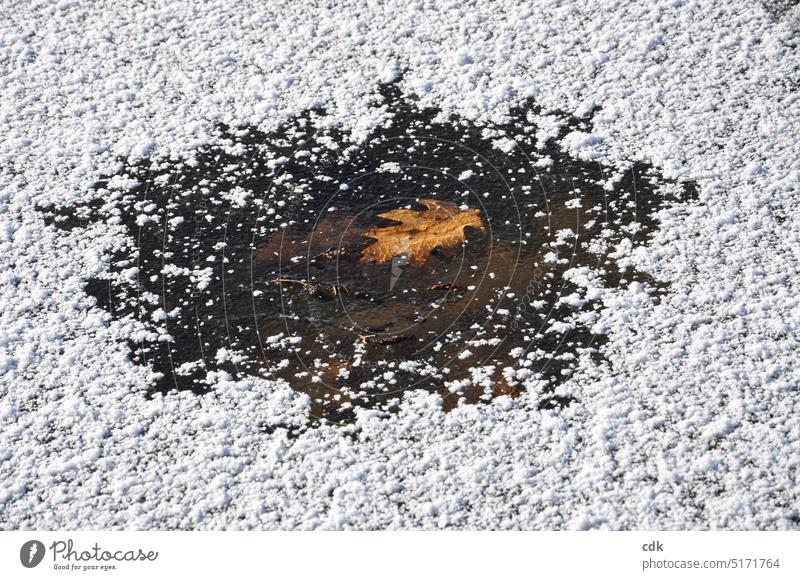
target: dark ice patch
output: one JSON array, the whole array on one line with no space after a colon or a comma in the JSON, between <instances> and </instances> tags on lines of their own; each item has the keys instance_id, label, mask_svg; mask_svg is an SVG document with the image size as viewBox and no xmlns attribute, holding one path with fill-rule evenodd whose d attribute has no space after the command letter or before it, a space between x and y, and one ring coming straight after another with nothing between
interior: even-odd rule
<instances>
[{"instance_id":1,"label":"dark ice patch","mask_svg":"<svg viewBox=\"0 0 800 580\"><path fill-rule=\"evenodd\" d=\"M153 391L209 390L208 372L224 371L236 377L251 375L283 380L313 398L312 415L331 421L350 421L355 406L372 406L391 411L405 390L424 389L442 394L445 408L517 394L527 386L538 389L542 409L570 405L571 397L554 395L555 387L572 373L581 357L601 358L602 329L595 327L602 290L638 282L654 295L664 288L645 274L622 266L613 253L620 244L645 245L658 224L658 211L696 197L695 187L662 179L652 167L638 163L622 168L573 159L552 143L537 150L534 102L514 109L503 126L486 127L455 117L440 123L437 110L419 108L390 84L377 95L373 106L383 111L383 121L362 144L354 144L347 132L325 127L325 111L311 109L269 134L250 128L218 127L218 143L199 149L192 160L154 159L132 164L94 186L95 201L82 207L43 208L51 224L67 229L105 220L123 224L129 235L124 246L111 253L108 273L87 283L86 291L116 318L132 317L144 330L131 341L131 359L158 372ZM400 257L388 264L366 264L358 257L371 240L362 235L367 229L388 225L378 214L402 207L421 210L420 198L431 198L480 209L486 231L466 229L466 242L459 249L435 249L423 267L411 266ZM562 116L561 133L590 129L589 121ZM581 267L593 281L589 290L564 273Z\"/></svg>"}]
</instances>

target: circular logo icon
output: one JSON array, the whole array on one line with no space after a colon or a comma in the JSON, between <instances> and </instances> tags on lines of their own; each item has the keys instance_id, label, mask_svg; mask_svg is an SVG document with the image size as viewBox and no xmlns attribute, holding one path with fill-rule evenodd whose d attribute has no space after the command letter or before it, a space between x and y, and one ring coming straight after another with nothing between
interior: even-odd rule
<instances>
[{"instance_id":1,"label":"circular logo icon","mask_svg":"<svg viewBox=\"0 0 800 580\"><path fill-rule=\"evenodd\" d=\"M20 550L20 560L23 566L27 568L33 568L40 564L44 557L45 553L45 546L41 541L35 540L30 540L23 544Z\"/></svg>"}]
</instances>

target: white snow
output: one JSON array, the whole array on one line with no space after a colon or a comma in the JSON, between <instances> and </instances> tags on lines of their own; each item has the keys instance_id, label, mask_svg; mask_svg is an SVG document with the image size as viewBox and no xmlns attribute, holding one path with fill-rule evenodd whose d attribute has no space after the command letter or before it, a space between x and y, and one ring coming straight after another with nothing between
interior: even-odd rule
<instances>
[{"instance_id":1,"label":"white snow","mask_svg":"<svg viewBox=\"0 0 800 580\"><path fill-rule=\"evenodd\" d=\"M277 4L150 3L122 0L58 4L6 0L0 20L0 371L0 524L1 528L660 528L798 528L800 298L799 282L800 108L796 18L775 21L757 2L597 2L387 3L337 2L328 7L298 0L289 11ZM647 249L618 248L628 262L671 285L658 304L634 285L605 293L597 325L609 331L605 363L583 362L561 388L577 401L563 410L539 410L539 389L534 381L518 397L442 412L442 397L422 391L405 394L396 415L360 409L353 427L321 426L290 438L286 428L305 424L310 401L284 383L209 373L212 392L201 396L186 392L144 397L149 370L129 362L126 340L142 330L128 319L114 320L81 291L83 282L105 270L105 254L123 235L120 226L100 224L65 232L45 225L34 204L79 202L100 174L118 169L117 156L186 157L211 139L215 123L268 129L310 106L325 105L332 119L362 140L382 117L371 105L378 83L400 77L402 89L427 105L480 121L502 121L512 105L532 96L542 108L541 142L553 138L560 112L595 115L591 134L572 134L561 144L578 154L620 165L637 160L652 163L669 178L698 180L701 201L663 212L661 228ZM136 184L120 176L107 187L126 191ZM494 141L504 151L515 145L509 136ZM206 273L193 272L200 286Z\"/></svg>"}]
</instances>

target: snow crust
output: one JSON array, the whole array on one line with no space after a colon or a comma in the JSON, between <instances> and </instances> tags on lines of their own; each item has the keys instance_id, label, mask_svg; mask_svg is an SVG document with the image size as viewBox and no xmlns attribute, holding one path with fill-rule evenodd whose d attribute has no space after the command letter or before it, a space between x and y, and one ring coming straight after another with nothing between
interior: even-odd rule
<instances>
[{"instance_id":1,"label":"snow crust","mask_svg":"<svg viewBox=\"0 0 800 580\"><path fill-rule=\"evenodd\" d=\"M695 528L780 529L800 527L800 415L799 398L800 259L800 107L796 18L779 19L752 2L606 2L339 2L327 8L300 1L286 3L64 2L7 0L0 11L0 380L0 528L570 528ZM332 120L364 140L381 117L371 105L379 83L400 78L403 90L428 104L472 119L501 122L510 107L531 96L541 105L540 140L557 135L558 111L594 118L591 133L570 133L561 144L575 155L622 164L638 159L654 164L668 177L698 181L701 201L678 212L665 211L655 240L625 258L671 286L658 305L636 285L606 292L599 323L609 331L605 364L583 364L558 391L578 400L564 410L538 410L535 392L443 413L439 396L418 392L406 395L396 415L359 409L355 426L314 428L294 437L287 428L305 423L309 401L283 384L218 376L212 393L144 396L148 371L127 360L128 327L94 306L82 289L86 280L104 269L109 249L123 243L119 226L99 224L66 232L45 225L35 205L78 203L101 173L113 171L118 156L187 156L210 139L214 123L270 129L309 106L325 105Z\"/></svg>"}]
</instances>

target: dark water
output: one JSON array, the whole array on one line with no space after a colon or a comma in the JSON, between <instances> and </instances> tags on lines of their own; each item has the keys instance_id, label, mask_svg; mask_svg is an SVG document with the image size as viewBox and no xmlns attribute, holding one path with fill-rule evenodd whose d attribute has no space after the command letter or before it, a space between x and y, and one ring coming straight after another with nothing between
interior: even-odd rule
<instances>
[{"instance_id":1,"label":"dark water","mask_svg":"<svg viewBox=\"0 0 800 580\"><path fill-rule=\"evenodd\" d=\"M543 408L572 403L551 393L583 356L598 357L604 336L590 329L600 301L563 276L569 268L591 267L598 285L608 288L639 281L656 293L659 285L641 273L623 270L609 254L625 238L634 246L645 243L657 224L656 211L695 196L694 187L672 184L669 195L656 190L669 182L641 163L624 169L572 159L556 147L536 151L530 103L513 111L507 125L487 128L456 118L442 124L433 121L439 111L418 108L387 85L374 102L385 111L385 121L364 144L354 145L346 133L316 127L326 119L323 111L309 111L272 133L220 127L226 145L202 148L192 163L163 160L125 166L118 176L137 180L133 189L114 189L112 179L96 184L96 202L84 208L45 208L49 219L58 227L71 228L96 220L122 221L130 235L130 245L112 253L108 275L87 284L87 292L116 317L130 316L142 322L150 332L131 341L131 357L161 374L153 390L189 389L204 392L208 370L281 379L313 398L312 416L329 421L349 421L354 405L392 409L405 390L422 388L443 394L445 408L519 393L523 379L540 381ZM437 249L419 266L400 256L383 264L362 261L362 251L375 240L364 235L366 230L394 225L378 215L401 207L424 211L418 200L428 198L479 210L484 229L464 228L465 243ZM492 144L505 136L515 137L518 146L506 153ZM588 128L588 120L566 119L562 132ZM602 186L616 173L618 178L612 190Z\"/></svg>"}]
</instances>

